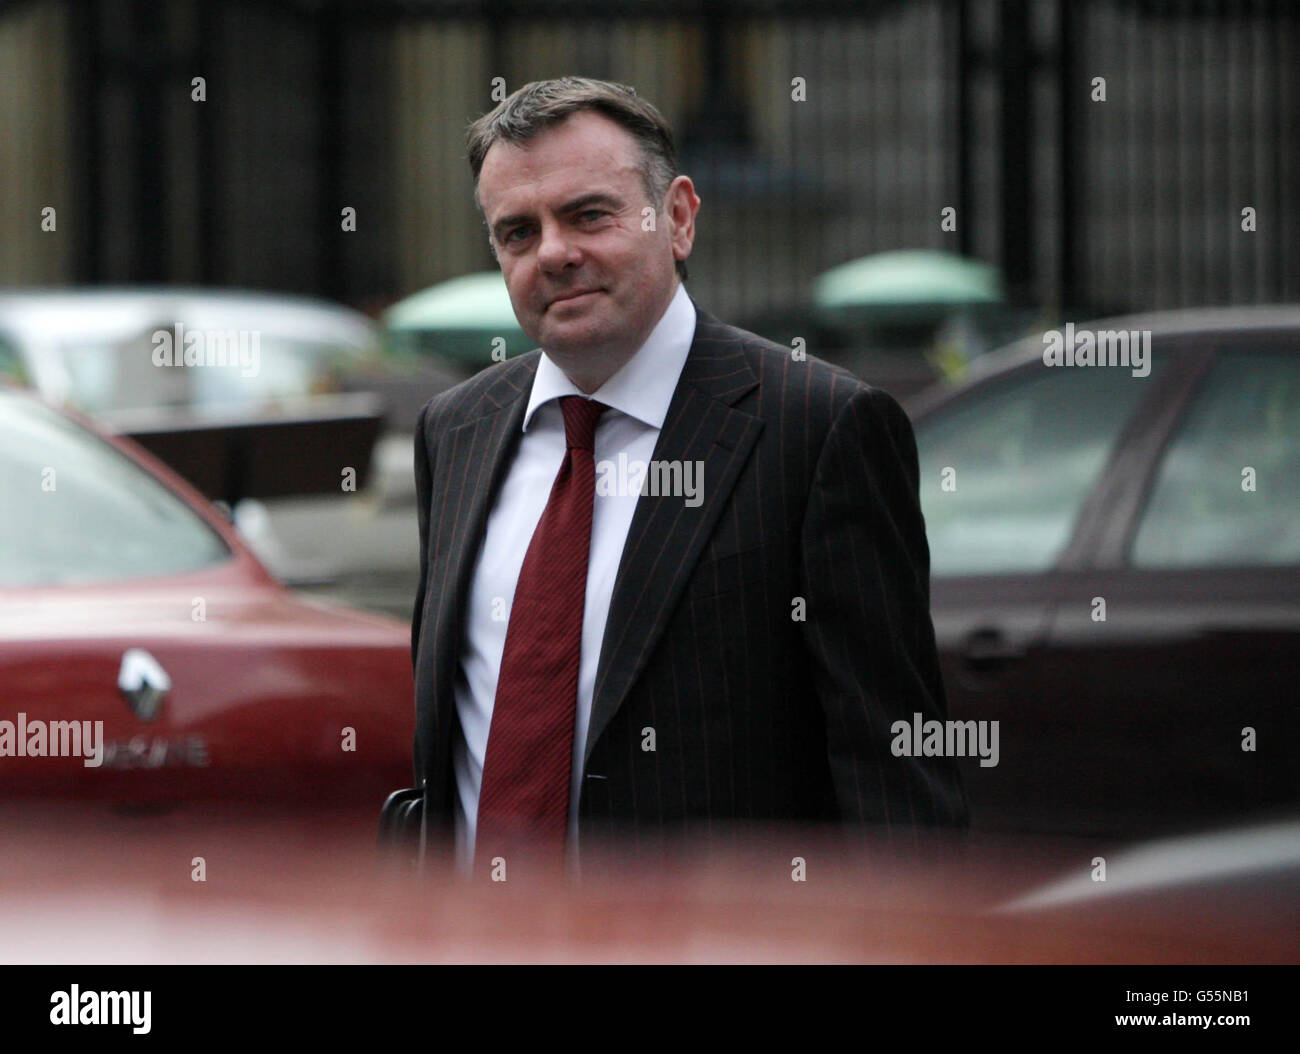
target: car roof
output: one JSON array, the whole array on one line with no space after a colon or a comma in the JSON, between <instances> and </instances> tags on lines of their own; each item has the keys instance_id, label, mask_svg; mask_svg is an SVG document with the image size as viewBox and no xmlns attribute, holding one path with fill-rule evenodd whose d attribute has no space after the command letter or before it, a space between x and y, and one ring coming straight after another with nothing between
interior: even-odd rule
<instances>
[{"instance_id":1,"label":"car roof","mask_svg":"<svg viewBox=\"0 0 1300 1054\"><path fill-rule=\"evenodd\" d=\"M34 343L71 339L93 334L97 340L128 339L150 328L164 328L178 321L193 328L230 329L256 329L272 336L290 335L300 340L369 347L377 340L378 327L366 316L347 307L311 297L246 290L178 287L108 286L95 288L0 290L0 330L22 341Z\"/></svg>"},{"instance_id":2,"label":"car roof","mask_svg":"<svg viewBox=\"0 0 1300 1054\"><path fill-rule=\"evenodd\" d=\"M1203 308L1141 313L1072 322L1076 331L1087 330L1150 330L1153 340L1171 337L1219 335L1254 331L1293 330L1300 332L1300 304L1278 304ZM910 413L922 414L948 401L950 397L984 380L1041 358L1043 351L1043 333L1065 328L1065 321L1055 326L1045 326L1014 343L977 356L957 386L935 386L921 393L908 403Z\"/></svg>"},{"instance_id":3,"label":"car roof","mask_svg":"<svg viewBox=\"0 0 1300 1054\"><path fill-rule=\"evenodd\" d=\"M1210 831L1202 831L1135 843L1118 851L1112 862L1113 880L1099 883L1088 873L1073 873L1017 896L1000 906L999 911L1033 910L1066 904L1122 897L1141 892L1166 892L1181 886L1238 880L1277 869L1300 870L1300 821L1292 817L1277 817Z\"/></svg>"}]
</instances>

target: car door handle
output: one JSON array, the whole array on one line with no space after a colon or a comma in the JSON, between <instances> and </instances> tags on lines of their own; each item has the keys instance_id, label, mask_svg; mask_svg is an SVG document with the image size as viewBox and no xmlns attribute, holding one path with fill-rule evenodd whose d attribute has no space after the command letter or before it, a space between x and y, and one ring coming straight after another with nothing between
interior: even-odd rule
<instances>
[{"instance_id":1,"label":"car door handle","mask_svg":"<svg viewBox=\"0 0 1300 1054\"><path fill-rule=\"evenodd\" d=\"M975 670L990 670L1023 658L1025 654L1025 648L1010 641L1001 630L993 627L984 627L972 631L965 639L962 654L966 665Z\"/></svg>"}]
</instances>

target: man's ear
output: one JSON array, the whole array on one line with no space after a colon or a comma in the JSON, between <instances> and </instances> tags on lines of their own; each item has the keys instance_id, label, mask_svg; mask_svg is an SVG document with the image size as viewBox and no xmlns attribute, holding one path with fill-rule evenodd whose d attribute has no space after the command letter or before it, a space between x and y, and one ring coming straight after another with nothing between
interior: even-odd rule
<instances>
[{"instance_id":1,"label":"man's ear","mask_svg":"<svg viewBox=\"0 0 1300 1054\"><path fill-rule=\"evenodd\" d=\"M674 256L679 259L686 259L690 254L695 235L695 218L700 206L700 200L689 177L680 174L671 183L665 198L665 212L671 224L672 233L671 238Z\"/></svg>"}]
</instances>

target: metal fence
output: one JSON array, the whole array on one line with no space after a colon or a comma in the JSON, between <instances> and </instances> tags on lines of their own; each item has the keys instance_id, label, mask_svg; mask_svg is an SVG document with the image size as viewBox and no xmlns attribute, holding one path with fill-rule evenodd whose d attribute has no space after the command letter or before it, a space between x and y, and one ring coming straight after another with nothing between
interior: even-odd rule
<instances>
[{"instance_id":1,"label":"metal fence","mask_svg":"<svg viewBox=\"0 0 1300 1054\"><path fill-rule=\"evenodd\" d=\"M576 72L630 83L662 109L677 130L682 161L703 199L691 269L692 293L724 317L800 303L816 273L856 256L905 246L949 249L1001 264L1015 301L1052 308L1117 309L1292 300L1300 298L1300 199L1298 5L1290 2L1121 2L1117 0L659 0L376 3L33 0L0 7L3 70L0 283L191 281L309 292L361 304L383 302L449 276L493 266L473 200L462 135L467 122L491 106L494 77L511 90L530 80ZM40 229L41 208L59 205L58 233ZM356 231L341 230L344 207L357 209ZM943 209L954 208L955 229L943 229Z\"/></svg>"}]
</instances>

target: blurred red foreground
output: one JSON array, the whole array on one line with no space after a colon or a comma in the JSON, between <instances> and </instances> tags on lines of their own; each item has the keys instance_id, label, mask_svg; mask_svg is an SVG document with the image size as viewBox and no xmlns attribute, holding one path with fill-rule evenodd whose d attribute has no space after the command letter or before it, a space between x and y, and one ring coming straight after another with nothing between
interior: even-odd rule
<instances>
[{"instance_id":1,"label":"blurred red foreground","mask_svg":"<svg viewBox=\"0 0 1300 1054\"><path fill-rule=\"evenodd\" d=\"M617 854L585 852L581 880L557 875L470 882L446 866L428 866L423 876L374 847L376 808L295 816L219 807L179 814L121 815L84 805L26 804L0 807L0 961L25 963L826 962L955 963L1215 963L1292 962L1300 958L1300 834L1294 821L1128 848L1089 843L968 841L908 858L878 846L847 847L806 831L768 831L725 850L682 846L658 870L630 868ZM1107 881L1094 881L1096 857L1106 858ZM806 881L792 881L796 856L804 860ZM200 856L207 881L191 878Z\"/></svg>"}]
</instances>

